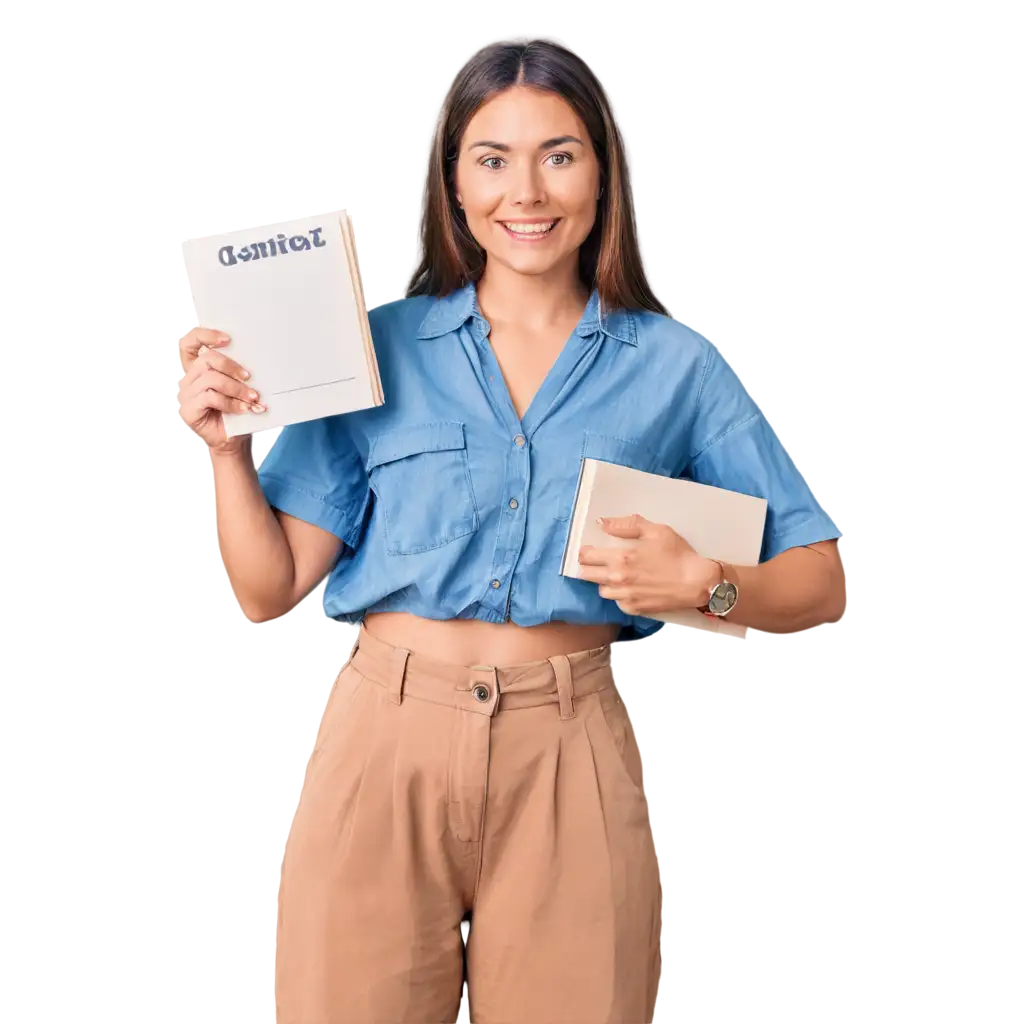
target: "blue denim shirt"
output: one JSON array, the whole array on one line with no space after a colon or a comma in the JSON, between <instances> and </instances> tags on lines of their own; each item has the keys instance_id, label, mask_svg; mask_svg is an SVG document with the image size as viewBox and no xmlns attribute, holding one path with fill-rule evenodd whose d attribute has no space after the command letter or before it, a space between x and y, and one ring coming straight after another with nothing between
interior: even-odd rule
<instances>
[{"instance_id":1,"label":"blue denim shirt","mask_svg":"<svg viewBox=\"0 0 1024 1024\"><path fill-rule=\"evenodd\" d=\"M433 619L468 618L530 626L554 620L588 624L621 623L619 641L647 637L665 624L655 619L628 615L598 592L598 583L558 575L582 457L587 456L661 474L712 484L768 499L762 562L788 548L841 536L730 366L706 338L674 319L645 310L603 310L595 288L581 318L522 418L518 417L488 340L489 326L478 306L475 284L470 283L444 297L414 296L376 307L368 313L385 397L385 405L283 427L257 473L268 504L335 534L345 542L324 590L324 612L336 620L356 624L367 611L402 610Z\"/></svg>"}]
</instances>

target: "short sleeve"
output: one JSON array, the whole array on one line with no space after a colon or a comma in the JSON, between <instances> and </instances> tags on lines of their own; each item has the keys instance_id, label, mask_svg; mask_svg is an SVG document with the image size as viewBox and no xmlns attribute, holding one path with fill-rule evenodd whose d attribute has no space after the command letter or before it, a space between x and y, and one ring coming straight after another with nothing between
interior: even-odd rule
<instances>
[{"instance_id":1,"label":"short sleeve","mask_svg":"<svg viewBox=\"0 0 1024 1024\"><path fill-rule=\"evenodd\" d=\"M295 517L318 526L342 539L349 547L356 548L360 542L370 501L370 488L362 459L348 432L343 415L335 415L284 426L256 472L268 504Z\"/></svg>"},{"instance_id":2,"label":"short sleeve","mask_svg":"<svg viewBox=\"0 0 1024 1024\"><path fill-rule=\"evenodd\" d=\"M841 537L840 531L819 504L777 436L732 369L713 345L709 342L698 397L691 443L690 474L696 481L767 499L767 512L761 562L766 561L789 548Z\"/></svg>"}]
</instances>

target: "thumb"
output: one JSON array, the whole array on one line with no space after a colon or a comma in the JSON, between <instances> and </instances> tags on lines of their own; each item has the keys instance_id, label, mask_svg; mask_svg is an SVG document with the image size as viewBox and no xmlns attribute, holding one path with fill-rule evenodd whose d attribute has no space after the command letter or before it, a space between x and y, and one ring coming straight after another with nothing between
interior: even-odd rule
<instances>
[{"instance_id":1,"label":"thumb","mask_svg":"<svg viewBox=\"0 0 1024 1024\"><path fill-rule=\"evenodd\" d=\"M642 537L648 521L641 515L632 514L634 515L606 516L598 519L597 523L605 532L613 537L618 537L636 540Z\"/></svg>"}]
</instances>

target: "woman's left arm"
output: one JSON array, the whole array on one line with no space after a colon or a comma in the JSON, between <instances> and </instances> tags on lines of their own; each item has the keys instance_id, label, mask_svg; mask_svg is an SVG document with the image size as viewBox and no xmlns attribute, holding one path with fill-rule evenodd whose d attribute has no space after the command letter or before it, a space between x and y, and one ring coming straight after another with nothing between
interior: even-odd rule
<instances>
[{"instance_id":1,"label":"woman's left arm","mask_svg":"<svg viewBox=\"0 0 1024 1024\"><path fill-rule=\"evenodd\" d=\"M786 633L808 629L820 624L839 621L845 610L845 576L836 539L786 549L769 560L753 566L734 566L724 563L725 578L737 585L738 599L725 620L767 632Z\"/></svg>"},{"instance_id":2,"label":"woman's left arm","mask_svg":"<svg viewBox=\"0 0 1024 1024\"><path fill-rule=\"evenodd\" d=\"M712 588L724 578L737 586L737 600L726 616L727 621L768 632L785 633L801 631L823 623L838 621L845 609L845 577L835 538L789 547L758 564L737 566L700 556L687 540L667 524L652 522L639 514L598 520L603 530L611 536L636 540L630 547L582 545L579 552L580 578L598 583L600 596L616 601L627 614L652 616L706 605Z\"/></svg>"},{"instance_id":3,"label":"woman's left arm","mask_svg":"<svg viewBox=\"0 0 1024 1024\"><path fill-rule=\"evenodd\" d=\"M695 481L767 499L763 545L757 565L725 565L725 578L737 585L738 598L725 620L764 631L788 633L839 620L845 610L845 578L836 542L842 533L820 505L771 426L718 350L708 342L689 434L688 477ZM637 515L606 519L602 529L613 535L639 541L629 548L583 547L579 559L585 578L599 583L601 596L617 601L628 614L657 616L658 612L706 606L710 588L722 580L721 565L698 554L685 538L668 526Z\"/></svg>"}]
</instances>

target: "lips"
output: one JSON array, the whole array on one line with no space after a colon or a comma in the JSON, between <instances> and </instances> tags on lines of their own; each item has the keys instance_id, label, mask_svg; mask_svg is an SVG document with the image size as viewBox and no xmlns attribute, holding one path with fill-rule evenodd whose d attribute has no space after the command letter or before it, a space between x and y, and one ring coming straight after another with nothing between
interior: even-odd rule
<instances>
[{"instance_id":1,"label":"lips","mask_svg":"<svg viewBox=\"0 0 1024 1024\"><path fill-rule=\"evenodd\" d=\"M537 230L532 224L529 230L521 231L515 231L505 222L499 222L508 236L518 241L533 242L547 238L556 230L562 218L553 218L551 222L551 227L546 230ZM534 224L542 224L546 222L534 222Z\"/></svg>"}]
</instances>

